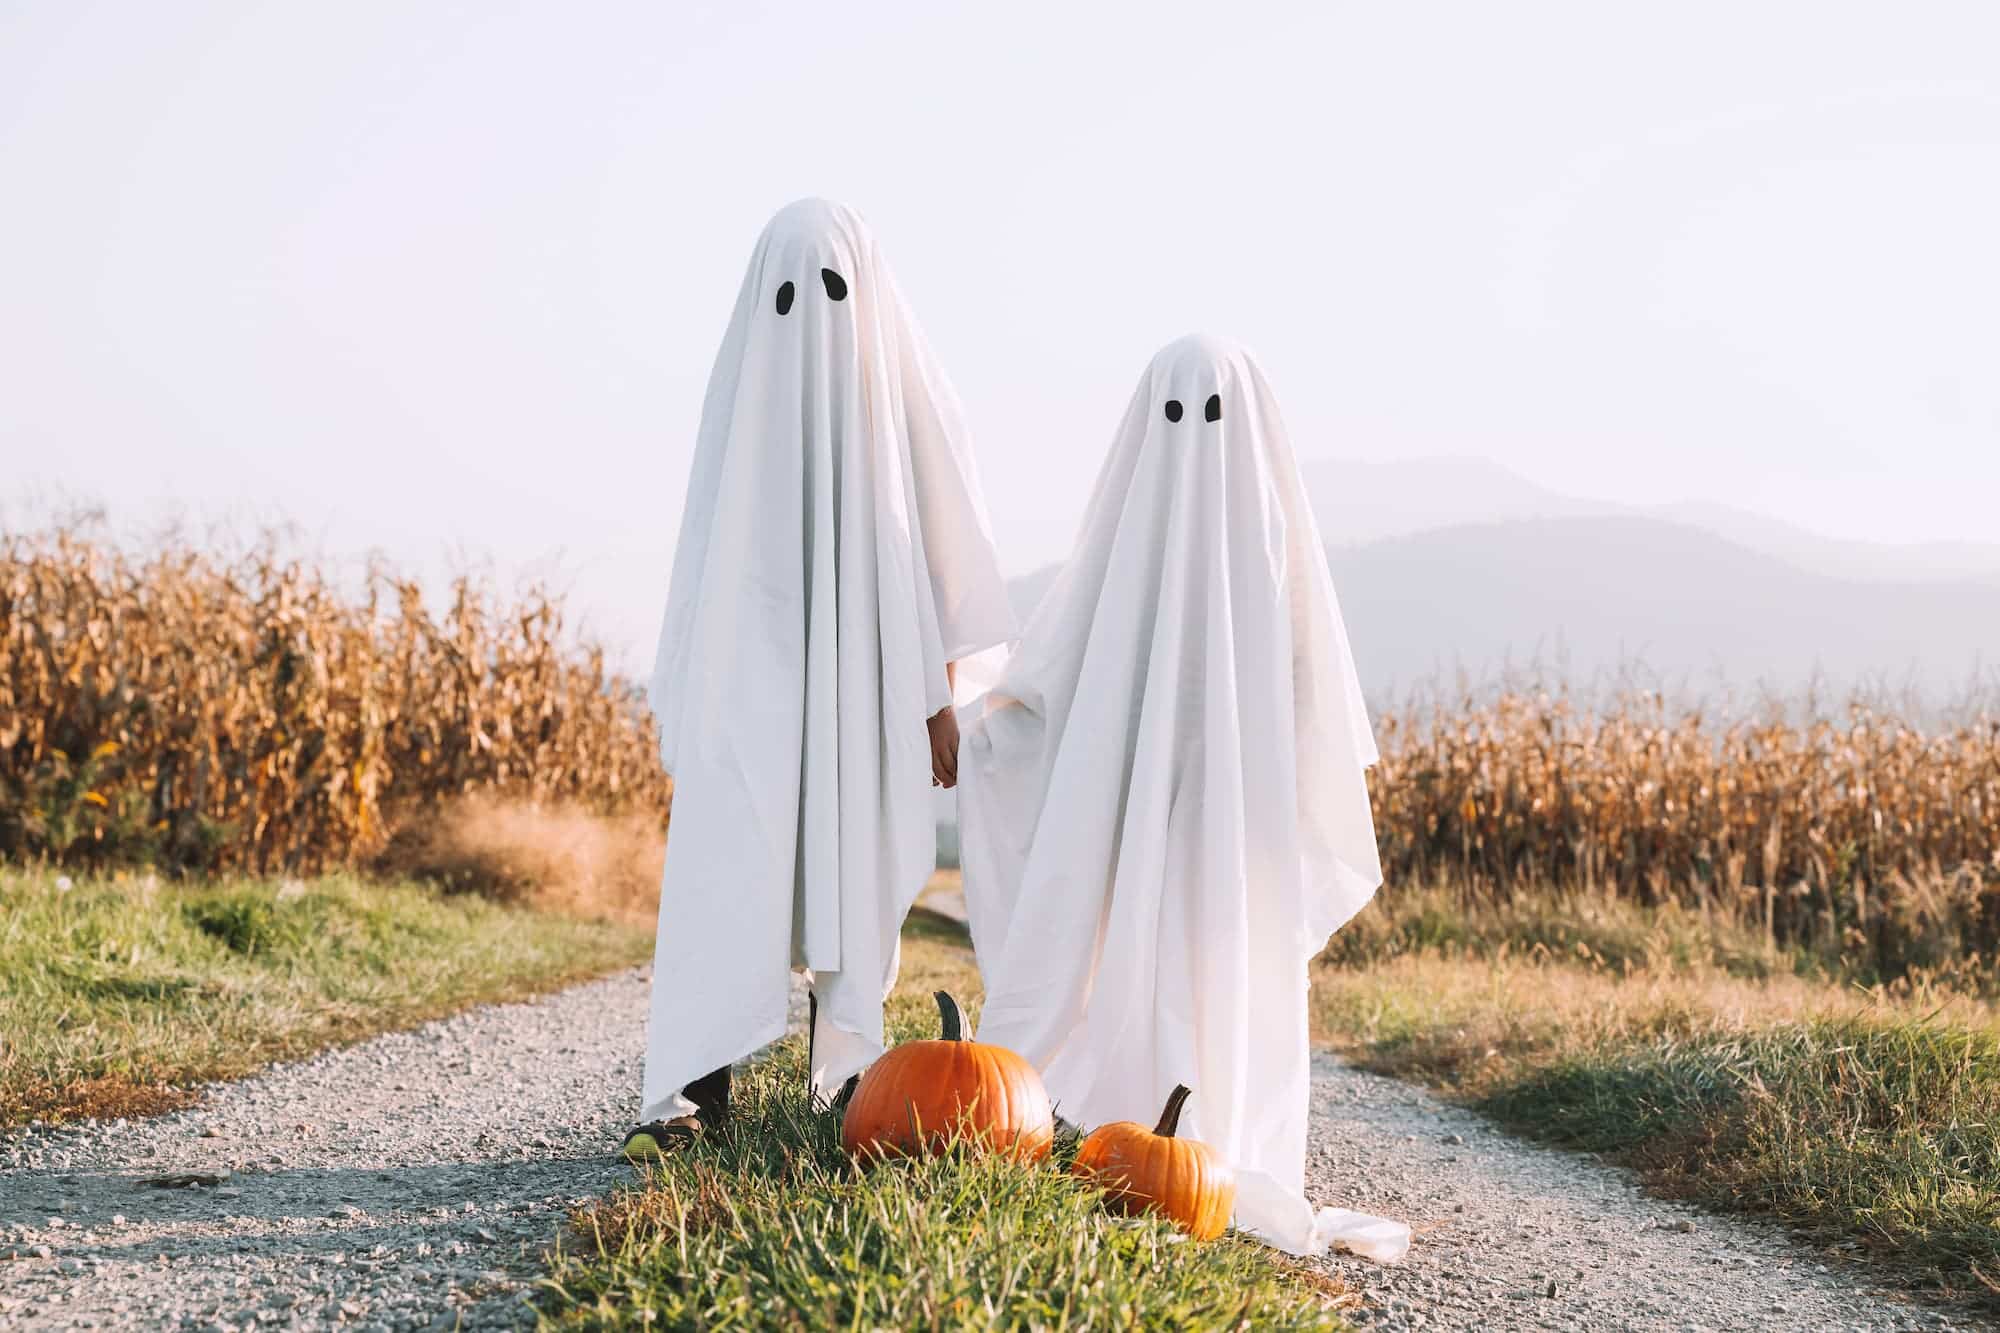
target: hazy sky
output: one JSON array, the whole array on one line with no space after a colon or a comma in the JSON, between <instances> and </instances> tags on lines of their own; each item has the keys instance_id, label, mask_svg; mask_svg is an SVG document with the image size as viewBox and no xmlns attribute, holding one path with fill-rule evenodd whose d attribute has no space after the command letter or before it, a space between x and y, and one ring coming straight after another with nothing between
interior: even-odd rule
<instances>
[{"instance_id":1,"label":"hazy sky","mask_svg":"<svg viewBox=\"0 0 2000 1333\"><path fill-rule=\"evenodd\" d=\"M1020 571L1061 555L1125 399L1156 346L1197 327L1241 339L1263 354L1302 454L1370 458L1480 454L1565 491L1636 501L1701 497L1741 503L1833 534L2000 538L2000 7L1989 3L1143 4L222 3L0 0L0 495L96 497L133 522L170 510L289 515L341 553L374 545L433 569L449 551L565 571L601 631L651 649L703 386L754 236L775 207L806 193L841 198L865 212L969 408L1005 563Z\"/></svg>"}]
</instances>

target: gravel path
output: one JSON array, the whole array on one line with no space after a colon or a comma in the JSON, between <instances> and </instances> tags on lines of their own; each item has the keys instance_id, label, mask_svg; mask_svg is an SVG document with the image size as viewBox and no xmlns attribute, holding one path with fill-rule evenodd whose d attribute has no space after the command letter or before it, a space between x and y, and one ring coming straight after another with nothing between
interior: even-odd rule
<instances>
[{"instance_id":1,"label":"gravel path","mask_svg":"<svg viewBox=\"0 0 2000 1333\"><path fill-rule=\"evenodd\" d=\"M522 1301L567 1207L631 1177L611 1151L635 1114L647 979L636 971L532 1003L486 1009L211 1089L200 1108L147 1121L17 1135L0 1143L0 1328L510 1328L533 1323ZM1420 1231L1407 1263L1390 1270L1339 1257L1329 1265L1369 1298L1356 1320L1386 1328L1571 1329L1933 1329L1970 1326L1963 1319L1897 1303L1772 1231L1643 1197L1627 1175L1580 1157L1527 1146L1409 1086L1359 1073L1324 1055L1316 1060L1311 1189L1321 1200L1409 1218ZM163 1189L145 1182L179 1174L204 1181Z\"/></svg>"},{"instance_id":2,"label":"gravel path","mask_svg":"<svg viewBox=\"0 0 2000 1333\"><path fill-rule=\"evenodd\" d=\"M1418 1232L1405 1264L1386 1269L1340 1255L1331 1267L1369 1300L1354 1322L1381 1329L1580 1330L1902 1330L1988 1327L1969 1316L1902 1303L1871 1286L1863 1273L1835 1265L1773 1228L1644 1196L1631 1174L1583 1156L1529 1145L1411 1085L1361 1073L1322 1053L1315 1059L1309 1191L1319 1201L1404 1218Z\"/></svg>"},{"instance_id":3,"label":"gravel path","mask_svg":"<svg viewBox=\"0 0 2000 1333\"><path fill-rule=\"evenodd\" d=\"M483 1009L213 1088L197 1109L147 1120L0 1138L0 1329L207 1329L257 1326L483 1329L533 1325L523 1300L568 1207L632 1178L612 1150L636 1117L648 977L642 969L534 1002ZM146 1183L179 1176L197 1179L175 1189Z\"/></svg>"}]
</instances>

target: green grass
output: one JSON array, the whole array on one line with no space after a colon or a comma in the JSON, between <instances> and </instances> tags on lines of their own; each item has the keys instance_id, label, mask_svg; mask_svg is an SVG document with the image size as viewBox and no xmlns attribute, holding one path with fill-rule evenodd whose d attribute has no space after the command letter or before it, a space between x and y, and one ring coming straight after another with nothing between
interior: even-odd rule
<instances>
[{"instance_id":1,"label":"green grass","mask_svg":"<svg viewBox=\"0 0 2000 1333\"><path fill-rule=\"evenodd\" d=\"M643 960L651 943L650 931L501 907L470 896L446 897L418 885L380 885L344 877L181 886L144 878L66 880L50 872L0 871L0 1129L35 1119L142 1114L185 1103L187 1083L241 1076L269 1063L454 1012L470 1005L516 998Z\"/></svg>"},{"instance_id":2,"label":"green grass","mask_svg":"<svg viewBox=\"0 0 2000 1333\"><path fill-rule=\"evenodd\" d=\"M1187 1243L1162 1222L1108 1217L1098 1194L1067 1175L1073 1144L1060 1144L1052 1162L1034 1167L963 1152L928 1161L859 1168L844 1157L833 1117L807 1109L801 1041L788 1040L766 1061L738 1074L739 1116L734 1134L672 1157L639 1185L578 1213L540 1300L545 1318L560 1329L798 1329L1179 1328L1338 1329L1345 1291L1315 1271L1245 1240ZM928 993L941 987L975 1003L978 983L961 931L920 910L905 931L903 974L888 1015L896 1040L936 1036L938 1019Z\"/></svg>"},{"instance_id":3,"label":"green grass","mask_svg":"<svg viewBox=\"0 0 2000 1333\"><path fill-rule=\"evenodd\" d=\"M1593 919L1588 904L1461 913L1447 941L1323 958L1314 978L1316 1031L1366 1067L1439 1086L1519 1131L1568 1147L1608 1154L1642 1170L1657 1190L1713 1206L1775 1216L1838 1259L1871 1259L1882 1276L1995 1305L2000 1277L2000 1019L1986 1000L1921 984L1865 989L1816 975L1811 964L1758 949L1730 931L1702 943L1685 917L1646 921L1627 908L1615 920ZM1386 939L1406 931L1391 903L1376 931ZM1567 919L1567 944L1551 935Z\"/></svg>"}]
</instances>

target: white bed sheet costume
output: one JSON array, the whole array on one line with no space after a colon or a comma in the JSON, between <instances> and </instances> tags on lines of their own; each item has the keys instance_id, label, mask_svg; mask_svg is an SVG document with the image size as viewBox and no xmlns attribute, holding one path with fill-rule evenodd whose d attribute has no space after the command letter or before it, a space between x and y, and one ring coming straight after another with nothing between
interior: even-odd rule
<instances>
[{"instance_id":1,"label":"white bed sheet costume","mask_svg":"<svg viewBox=\"0 0 2000 1333\"><path fill-rule=\"evenodd\" d=\"M1017 1050L1040 1069L1060 1115L1085 1128L1120 1119L1150 1123L1177 1082L1195 1089L1182 1131L1217 1148L1238 1172L1236 1225L1291 1253L1318 1253L1334 1243L1391 1262L1408 1247L1406 1225L1309 1203L1303 1190L1310 1080L1306 966L1329 936L1369 901L1381 879L1364 771L1377 755L1321 543L1271 390L1247 351L1208 337L1187 337L1158 352L1141 380L1096 485L1077 546L987 695L963 709L959 778L965 890L986 996L978 1038Z\"/></svg>"},{"instance_id":2,"label":"white bed sheet costume","mask_svg":"<svg viewBox=\"0 0 2000 1333\"><path fill-rule=\"evenodd\" d=\"M696 1114L684 1086L783 1035L793 966L809 969L818 1005L812 1078L825 1094L881 1053L883 1000L897 973L899 927L936 861L928 718L951 703L945 664L1016 635L960 407L860 216L843 206L807 199L780 210L758 240L707 388L650 697L661 728L661 758L677 784L663 879L641 1121Z\"/></svg>"}]
</instances>

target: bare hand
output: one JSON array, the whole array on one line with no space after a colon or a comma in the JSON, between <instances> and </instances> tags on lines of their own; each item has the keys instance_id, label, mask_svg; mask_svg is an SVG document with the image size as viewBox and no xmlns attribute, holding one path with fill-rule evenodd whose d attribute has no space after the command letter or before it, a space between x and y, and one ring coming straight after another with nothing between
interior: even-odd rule
<instances>
[{"instance_id":1,"label":"bare hand","mask_svg":"<svg viewBox=\"0 0 2000 1333\"><path fill-rule=\"evenodd\" d=\"M927 721L932 755L934 784L949 789L956 786L959 742L959 730L954 709L948 706Z\"/></svg>"}]
</instances>

